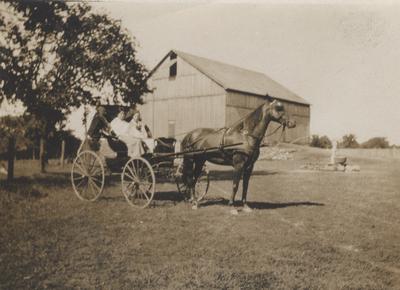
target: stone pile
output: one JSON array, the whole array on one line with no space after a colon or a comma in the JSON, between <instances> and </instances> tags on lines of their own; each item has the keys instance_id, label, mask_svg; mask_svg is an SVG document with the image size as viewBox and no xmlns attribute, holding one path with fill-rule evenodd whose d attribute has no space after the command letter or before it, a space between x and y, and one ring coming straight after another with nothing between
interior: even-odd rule
<instances>
[{"instance_id":1,"label":"stone pile","mask_svg":"<svg viewBox=\"0 0 400 290\"><path fill-rule=\"evenodd\" d=\"M286 149L274 147L264 147L266 148L261 148L261 150L259 160L293 160L293 152L297 151L296 150L292 149Z\"/></svg>"},{"instance_id":2,"label":"stone pile","mask_svg":"<svg viewBox=\"0 0 400 290\"><path fill-rule=\"evenodd\" d=\"M330 164L312 163L308 163L302 166L301 165L301 169L309 170L322 171L331 171L350 172L359 172L360 170L360 166L356 165L338 164Z\"/></svg>"}]
</instances>

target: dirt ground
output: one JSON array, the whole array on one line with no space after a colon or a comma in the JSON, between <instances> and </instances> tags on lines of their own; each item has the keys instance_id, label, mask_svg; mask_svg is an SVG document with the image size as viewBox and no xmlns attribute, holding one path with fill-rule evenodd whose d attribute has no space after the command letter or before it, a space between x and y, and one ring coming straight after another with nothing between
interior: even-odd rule
<instances>
[{"instance_id":1,"label":"dirt ground","mask_svg":"<svg viewBox=\"0 0 400 290\"><path fill-rule=\"evenodd\" d=\"M194 210L182 200L173 184L158 184L156 200L153 207L142 210L131 208L121 194L118 181L111 180L100 199L94 203L82 202L73 193L66 170L51 167L48 175L38 175L32 162L17 162L17 181L11 185L0 182L0 289L7 289L208 289L400 289L400 160L386 160L350 159L350 163L360 165L361 172L350 173L301 170L301 165L310 162L327 162L329 152L298 147L293 160L281 161L262 160L257 163L250 185L249 200L255 211L249 214L240 211L238 217L230 214L227 205L231 187L231 168L212 167L212 182L207 198L198 210Z\"/></svg>"}]
</instances>

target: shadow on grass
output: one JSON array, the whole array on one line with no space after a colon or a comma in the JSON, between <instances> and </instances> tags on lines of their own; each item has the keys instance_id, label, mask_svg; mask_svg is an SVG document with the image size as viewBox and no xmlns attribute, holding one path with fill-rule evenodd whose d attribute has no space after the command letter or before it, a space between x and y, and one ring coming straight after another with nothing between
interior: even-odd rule
<instances>
[{"instance_id":1,"label":"shadow on grass","mask_svg":"<svg viewBox=\"0 0 400 290\"><path fill-rule=\"evenodd\" d=\"M116 202L125 203L127 202L125 198L122 193L120 195L112 196L108 196L103 194L95 201L102 202Z\"/></svg>"},{"instance_id":2,"label":"shadow on grass","mask_svg":"<svg viewBox=\"0 0 400 290\"><path fill-rule=\"evenodd\" d=\"M278 203L258 202L248 202L249 206L255 209L275 209L291 207L304 206L325 206L325 204L321 203L305 201L300 201L302 202L296 202Z\"/></svg>"},{"instance_id":3,"label":"shadow on grass","mask_svg":"<svg viewBox=\"0 0 400 290\"><path fill-rule=\"evenodd\" d=\"M291 207L304 206L325 206L325 204L321 203L306 201L302 201L298 202L277 203L263 202L248 202L248 204L251 208L260 210L275 209ZM204 207L216 205L224 205L228 206L229 200L227 199L221 198L218 198L214 199L208 199L204 201L201 203L201 207ZM235 201L235 206L237 206L242 205L240 201Z\"/></svg>"},{"instance_id":4,"label":"shadow on grass","mask_svg":"<svg viewBox=\"0 0 400 290\"><path fill-rule=\"evenodd\" d=\"M160 192L155 192L154 197L153 199L157 201L168 201L179 202L184 201L184 196L178 192L176 191L162 191Z\"/></svg>"},{"instance_id":5,"label":"shadow on grass","mask_svg":"<svg viewBox=\"0 0 400 290\"><path fill-rule=\"evenodd\" d=\"M71 186L70 175L69 173L59 172L54 172L52 173L35 174L31 176L23 176L14 178L13 180L9 182L6 180L0 180L0 185L1 187L13 192L21 188L26 188L35 186L48 187L64 187Z\"/></svg>"},{"instance_id":6,"label":"shadow on grass","mask_svg":"<svg viewBox=\"0 0 400 290\"><path fill-rule=\"evenodd\" d=\"M176 203L184 201L184 198L179 192L175 191L161 191L159 192L155 192L154 194L153 201L158 202L160 202L160 204L167 203L171 203L176 204ZM97 201L106 203L110 202L114 203L112 202L126 203L127 201L125 197L121 191L120 195L108 196L103 194L103 195L99 197Z\"/></svg>"},{"instance_id":7,"label":"shadow on grass","mask_svg":"<svg viewBox=\"0 0 400 290\"><path fill-rule=\"evenodd\" d=\"M210 180L232 180L233 176L233 170L219 171L215 171L211 170L210 173ZM252 176L260 176L275 175L279 173L276 171L260 170L256 170L252 172Z\"/></svg>"}]
</instances>

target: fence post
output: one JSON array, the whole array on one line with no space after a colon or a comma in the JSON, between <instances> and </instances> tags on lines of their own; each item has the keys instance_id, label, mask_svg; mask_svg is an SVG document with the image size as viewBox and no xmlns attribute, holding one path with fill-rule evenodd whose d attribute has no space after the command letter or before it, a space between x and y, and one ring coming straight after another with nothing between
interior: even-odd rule
<instances>
[{"instance_id":1,"label":"fence post","mask_svg":"<svg viewBox=\"0 0 400 290\"><path fill-rule=\"evenodd\" d=\"M14 178L14 170L15 152L15 143L16 141L14 136L10 136L8 139L8 165L7 180L10 181Z\"/></svg>"},{"instance_id":2,"label":"fence post","mask_svg":"<svg viewBox=\"0 0 400 290\"><path fill-rule=\"evenodd\" d=\"M61 151L60 164L62 168L64 166L64 162L65 146L65 140L62 140L61 147Z\"/></svg>"},{"instance_id":3,"label":"fence post","mask_svg":"<svg viewBox=\"0 0 400 290\"><path fill-rule=\"evenodd\" d=\"M40 149L39 153L40 167L40 171L41 173L45 173L46 171L46 161L47 163L46 156L47 152L46 152L47 140L43 137L41 137L40 140Z\"/></svg>"}]
</instances>

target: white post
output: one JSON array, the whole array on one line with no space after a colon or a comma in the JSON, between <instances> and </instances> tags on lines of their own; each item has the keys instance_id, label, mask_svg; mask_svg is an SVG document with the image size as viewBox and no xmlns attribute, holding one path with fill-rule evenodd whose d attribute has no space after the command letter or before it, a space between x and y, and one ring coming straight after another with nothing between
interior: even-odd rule
<instances>
[{"instance_id":1,"label":"white post","mask_svg":"<svg viewBox=\"0 0 400 290\"><path fill-rule=\"evenodd\" d=\"M332 142L331 156L330 160L330 164L335 164L335 160L337 147L337 140L335 139L333 139Z\"/></svg>"}]
</instances>

